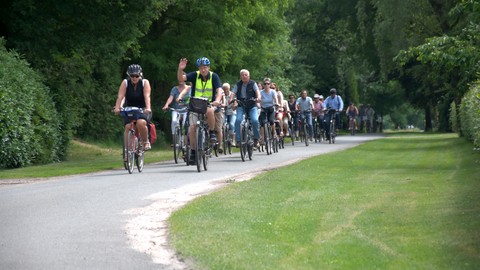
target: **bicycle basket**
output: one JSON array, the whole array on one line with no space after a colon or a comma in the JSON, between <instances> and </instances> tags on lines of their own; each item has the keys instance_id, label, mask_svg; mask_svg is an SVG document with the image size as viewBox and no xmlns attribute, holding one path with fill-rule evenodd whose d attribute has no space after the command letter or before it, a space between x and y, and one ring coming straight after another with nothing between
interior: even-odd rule
<instances>
[{"instance_id":1,"label":"bicycle basket","mask_svg":"<svg viewBox=\"0 0 480 270\"><path fill-rule=\"evenodd\" d=\"M139 119L143 112L144 111L140 108L136 107L126 107L121 113L122 117L130 121Z\"/></svg>"},{"instance_id":2,"label":"bicycle basket","mask_svg":"<svg viewBox=\"0 0 480 270\"><path fill-rule=\"evenodd\" d=\"M205 98L201 98L191 97L190 100L189 107L189 111L197 113L205 114L207 110L208 104L208 100Z\"/></svg>"}]
</instances>

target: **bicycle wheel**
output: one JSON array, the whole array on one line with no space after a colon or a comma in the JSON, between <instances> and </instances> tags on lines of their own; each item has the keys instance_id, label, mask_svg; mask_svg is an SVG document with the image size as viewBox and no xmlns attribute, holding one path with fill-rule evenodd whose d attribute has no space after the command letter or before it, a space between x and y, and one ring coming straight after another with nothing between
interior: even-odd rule
<instances>
[{"instance_id":1,"label":"bicycle wheel","mask_svg":"<svg viewBox=\"0 0 480 270\"><path fill-rule=\"evenodd\" d=\"M123 162L125 170L128 170L128 168L127 155L128 151L126 145L125 139L123 139L122 148L123 149L122 154Z\"/></svg>"},{"instance_id":2,"label":"bicycle wheel","mask_svg":"<svg viewBox=\"0 0 480 270\"><path fill-rule=\"evenodd\" d=\"M138 140L138 142L136 145L136 152L135 156L136 164L138 172L142 173L144 166L144 155L145 153L143 149L143 139L142 141L140 137Z\"/></svg>"},{"instance_id":3,"label":"bicycle wheel","mask_svg":"<svg viewBox=\"0 0 480 270\"><path fill-rule=\"evenodd\" d=\"M242 125L241 128L240 133L241 137L240 144L240 152L242 161L245 161L247 152L247 143L248 145L247 137L247 133L245 125Z\"/></svg>"},{"instance_id":4,"label":"bicycle wheel","mask_svg":"<svg viewBox=\"0 0 480 270\"><path fill-rule=\"evenodd\" d=\"M250 128L247 132L247 152L249 160L252 160L254 144L253 141L253 134L251 129Z\"/></svg>"},{"instance_id":5,"label":"bicycle wheel","mask_svg":"<svg viewBox=\"0 0 480 270\"><path fill-rule=\"evenodd\" d=\"M182 136L180 127L177 125L175 128L174 134L173 137L173 144L174 160L177 164L180 157L182 149Z\"/></svg>"},{"instance_id":6,"label":"bicycle wheel","mask_svg":"<svg viewBox=\"0 0 480 270\"><path fill-rule=\"evenodd\" d=\"M128 134L127 141L127 169L130 174L132 174L135 160L135 156L136 138L134 131L130 131Z\"/></svg>"},{"instance_id":7,"label":"bicycle wheel","mask_svg":"<svg viewBox=\"0 0 480 270\"><path fill-rule=\"evenodd\" d=\"M202 130L199 125L197 125L195 130L196 146L196 161L197 171L200 172L201 172L202 163L203 147L203 135Z\"/></svg>"},{"instance_id":8,"label":"bicycle wheel","mask_svg":"<svg viewBox=\"0 0 480 270\"><path fill-rule=\"evenodd\" d=\"M273 137L272 140L272 145L273 151L274 153L278 153L279 145L278 138L278 134L277 137Z\"/></svg>"},{"instance_id":9,"label":"bicycle wheel","mask_svg":"<svg viewBox=\"0 0 480 270\"><path fill-rule=\"evenodd\" d=\"M222 145L224 155L228 154L227 153L228 143L228 136L229 136L227 132L228 132L226 125L224 124L222 127L222 132L223 136Z\"/></svg>"},{"instance_id":10,"label":"bicycle wheel","mask_svg":"<svg viewBox=\"0 0 480 270\"><path fill-rule=\"evenodd\" d=\"M333 139L335 126L333 121L331 119L330 123L329 138L329 144L332 144Z\"/></svg>"},{"instance_id":11,"label":"bicycle wheel","mask_svg":"<svg viewBox=\"0 0 480 270\"><path fill-rule=\"evenodd\" d=\"M205 171L208 169L208 165L209 159L211 152L210 144L207 139L208 137L209 139L209 133L207 129L203 129L203 133L202 131L203 136L202 140L203 144L202 150L203 149L202 157L203 163L203 167ZM216 144L218 148L218 143L216 143Z\"/></svg>"},{"instance_id":12,"label":"bicycle wheel","mask_svg":"<svg viewBox=\"0 0 480 270\"><path fill-rule=\"evenodd\" d=\"M305 144L305 146L309 146L309 137L308 133L307 128L308 125L305 123L303 125L303 136Z\"/></svg>"},{"instance_id":13,"label":"bicycle wheel","mask_svg":"<svg viewBox=\"0 0 480 270\"><path fill-rule=\"evenodd\" d=\"M270 129L269 125L265 123L263 127L263 131L264 135L263 138L265 146L265 148L267 155L270 155L272 151L271 145L270 134Z\"/></svg>"}]
</instances>

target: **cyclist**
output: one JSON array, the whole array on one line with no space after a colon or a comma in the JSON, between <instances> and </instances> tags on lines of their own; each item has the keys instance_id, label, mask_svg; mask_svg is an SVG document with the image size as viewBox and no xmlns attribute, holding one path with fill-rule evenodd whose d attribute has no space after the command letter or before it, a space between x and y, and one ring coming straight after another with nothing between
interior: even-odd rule
<instances>
[{"instance_id":1,"label":"cyclist","mask_svg":"<svg viewBox=\"0 0 480 270\"><path fill-rule=\"evenodd\" d=\"M185 75L184 70L188 62L189 61L185 58L180 59L177 72L177 77L178 81L189 81L191 84L191 97L205 97L209 99L214 107L219 106L223 91L222 88L222 84L219 75L210 71L210 60L205 57L197 58L196 64L198 71L191 72ZM215 132L215 121L214 112L215 108L209 107L205 113L210 132L210 142L216 142L217 138ZM191 149L196 149L195 133L196 123L198 119L197 115L189 112L190 134L190 145ZM189 163L194 166L196 161L195 157L196 151L192 150ZM181 100L187 93L185 89L178 97L177 101Z\"/></svg>"},{"instance_id":2,"label":"cyclist","mask_svg":"<svg viewBox=\"0 0 480 270\"><path fill-rule=\"evenodd\" d=\"M123 80L119 87L117 99L114 112L119 115L123 101L125 107L137 107L141 108L145 111L136 122L136 126L144 143L143 148L146 151L152 149L148 137L148 131L147 124L150 120L152 115L150 98L151 88L149 81L143 78L142 69L140 65L136 64L132 64L127 69L127 74L129 78ZM125 127L124 138L126 138L130 127L130 121L125 120Z\"/></svg>"},{"instance_id":3,"label":"cyclist","mask_svg":"<svg viewBox=\"0 0 480 270\"><path fill-rule=\"evenodd\" d=\"M174 86L171 90L170 95L162 109L164 111L168 110L169 106L172 105L173 109L177 109L171 112L171 127L172 135L174 135L175 127L181 114L183 119L181 126L185 126L186 119L187 115L187 106L188 100L190 96L190 86L186 85L184 81L179 81L178 86ZM177 99L181 92L185 91L184 90L188 93L184 95L182 99L177 102Z\"/></svg>"},{"instance_id":4,"label":"cyclist","mask_svg":"<svg viewBox=\"0 0 480 270\"><path fill-rule=\"evenodd\" d=\"M214 110L215 124L215 130L217 135L218 143L218 151L221 155L223 153L223 149L221 148L224 134L222 129L224 121L225 115L226 97L223 88L223 84L222 86L222 90L220 103L218 107Z\"/></svg>"},{"instance_id":5,"label":"cyclist","mask_svg":"<svg viewBox=\"0 0 480 270\"><path fill-rule=\"evenodd\" d=\"M274 122L275 120L275 110L274 105L278 105L277 98L277 94L270 86L272 81L268 78L264 78L264 90L260 91L261 99L261 103L260 101L261 106L260 121L261 130L263 130L263 126L265 123L265 117L266 117L271 126L273 136L276 137ZM261 136L263 143L266 143L263 137L263 133L261 133Z\"/></svg>"},{"instance_id":6,"label":"cyclist","mask_svg":"<svg viewBox=\"0 0 480 270\"><path fill-rule=\"evenodd\" d=\"M295 132L296 137L298 140L298 117L296 113L296 100L295 95L291 94L289 96L288 105L290 112L290 119L294 118L293 119L293 122L292 120L293 126L291 132Z\"/></svg>"},{"instance_id":7,"label":"cyclist","mask_svg":"<svg viewBox=\"0 0 480 270\"><path fill-rule=\"evenodd\" d=\"M328 110L329 109L335 109L336 111L335 116L336 128L339 129L340 125L340 112L344 110L343 109L344 104L342 99L337 93L336 89L332 88L331 90L330 88L330 96L325 99L324 105L324 109ZM326 137L328 141L330 138L329 133L330 135L330 114L327 114L325 118L326 123L325 127Z\"/></svg>"},{"instance_id":8,"label":"cyclist","mask_svg":"<svg viewBox=\"0 0 480 270\"><path fill-rule=\"evenodd\" d=\"M276 120L278 120L280 124L281 123L283 122L283 118L285 117L285 111L282 105L284 100L284 98L283 94L281 90L276 84L272 82L272 86L271 88L276 91L278 104L279 106L275 116ZM281 124L280 126L280 136L284 137L283 136L285 132L287 131L283 132L283 128Z\"/></svg>"},{"instance_id":9,"label":"cyclist","mask_svg":"<svg viewBox=\"0 0 480 270\"><path fill-rule=\"evenodd\" d=\"M370 104L367 104L365 111L365 113L367 120L367 129L368 133L374 132L373 131L373 124L375 111L374 110L371 106Z\"/></svg>"},{"instance_id":10,"label":"cyclist","mask_svg":"<svg viewBox=\"0 0 480 270\"><path fill-rule=\"evenodd\" d=\"M350 126L350 119L352 119L353 117L354 125L353 127L349 126L349 130L352 130L352 128L356 130L357 128L357 124L356 119L359 114L359 112L357 108L352 101L351 103L350 101L348 108L347 106L346 113L348 117L349 123Z\"/></svg>"},{"instance_id":11,"label":"cyclist","mask_svg":"<svg viewBox=\"0 0 480 270\"><path fill-rule=\"evenodd\" d=\"M236 106L237 108L236 102L231 103L234 99L234 93L230 91L230 85L229 83L225 83L221 86L224 91L226 103L225 115L225 119L227 122L229 126L229 132L228 136L230 136L230 141L231 139L232 144L234 144L234 133L236 117ZM228 134L224 134L225 137Z\"/></svg>"},{"instance_id":12,"label":"cyclist","mask_svg":"<svg viewBox=\"0 0 480 270\"><path fill-rule=\"evenodd\" d=\"M317 122L321 130L324 129L324 114L323 103L324 103L323 99L323 95L316 94L314 95L313 114L313 118L314 116L317 120ZM316 136L317 136L317 134L313 134ZM316 130L313 131L316 133Z\"/></svg>"},{"instance_id":13,"label":"cyclist","mask_svg":"<svg viewBox=\"0 0 480 270\"><path fill-rule=\"evenodd\" d=\"M305 117L304 122L303 124L307 123L309 131L310 139L311 141L313 137L312 112L313 110L313 103L312 99L308 96L308 94L307 90L302 90L301 95L302 96L298 98L296 102L296 111L298 112L305 113Z\"/></svg>"},{"instance_id":14,"label":"cyclist","mask_svg":"<svg viewBox=\"0 0 480 270\"><path fill-rule=\"evenodd\" d=\"M247 101L253 99L257 102L261 100L260 96L260 92L258 86L256 82L250 79L250 72L245 69L241 69L240 74L241 80L238 81L232 91L236 96L238 100L243 101ZM258 147L258 141L260 137L259 124L258 118L259 116L258 112L258 108L256 104L251 107L247 103L248 108L244 104L240 104L237 108L237 116L235 124L235 130L236 146L239 147L240 145L240 127L243 120L243 114L248 113L250 117L254 135L254 143L255 147Z\"/></svg>"}]
</instances>

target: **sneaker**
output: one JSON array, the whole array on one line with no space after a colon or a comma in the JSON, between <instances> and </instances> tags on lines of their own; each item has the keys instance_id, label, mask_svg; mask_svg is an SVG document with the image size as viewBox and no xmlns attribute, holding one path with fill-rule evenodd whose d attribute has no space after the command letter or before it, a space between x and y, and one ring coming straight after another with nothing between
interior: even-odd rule
<instances>
[{"instance_id":1,"label":"sneaker","mask_svg":"<svg viewBox=\"0 0 480 270\"><path fill-rule=\"evenodd\" d=\"M223 149L222 148L218 148L218 153L221 154L223 153Z\"/></svg>"},{"instance_id":2,"label":"sneaker","mask_svg":"<svg viewBox=\"0 0 480 270\"><path fill-rule=\"evenodd\" d=\"M254 139L254 147L257 148L258 148L259 144L259 140L258 139Z\"/></svg>"},{"instance_id":3,"label":"sneaker","mask_svg":"<svg viewBox=\"0 0 480 270\"><path fill-rule=\"evenodd\" d=\"M216 132L210 132L210 142L212 143L217 142L217 137L215 133Z\"/></svg>"},{"instance_id":4,"label":"sneaker","mask_svg":"<svg viewBox=\"0 0 480 270\"><path fill-rule=\"evenodd\" d=\"M144 145L144 151L147 151L151 149L151 145L150 142L147 141Z\"/></svg>"},{"instance_id":5,"label":"sneaker","mask_svg":"<svg viewBox=\"0 0 480 270\"><path fill-rule=\"evenodd\" d=\"M196 153L192 152L190 156L189 163L189 165L196 165Z\"/></svg>"}]
</instances>

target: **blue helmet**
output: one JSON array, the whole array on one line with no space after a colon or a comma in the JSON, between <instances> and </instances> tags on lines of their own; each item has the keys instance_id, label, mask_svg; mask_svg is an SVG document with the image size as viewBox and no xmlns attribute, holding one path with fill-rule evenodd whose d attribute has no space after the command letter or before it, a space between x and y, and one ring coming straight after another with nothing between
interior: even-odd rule
<instances>
[{"instance_id":1,"label":"blue helmet","mask_svg":"<svg viewBox=\"0 0 480 270\"><path fill-rule=\"evenodd\" d=\"M205 57L202 57L196 60L196 65L197 67L202 66L208 66L210 65L210 61L209 59Z\"/></svg>"}]
</instances>

